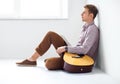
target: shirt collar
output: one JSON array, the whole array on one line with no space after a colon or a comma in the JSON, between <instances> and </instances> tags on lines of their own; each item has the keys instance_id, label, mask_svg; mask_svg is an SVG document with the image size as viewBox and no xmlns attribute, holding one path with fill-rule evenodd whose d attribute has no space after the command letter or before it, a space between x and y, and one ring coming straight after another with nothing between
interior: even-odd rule
<instances>
[{"instance_id":1,"label":"shirt collar","mask_svg":"<svg viewBox=\"0 0 120 84\"><path fill-rule=\"evenodd\" d=\"M94 24L94 21L90 22L92 23L87 24L87 23L83 25L83 30L85 31L89 26Z\"/></svg>"}]
</instances>

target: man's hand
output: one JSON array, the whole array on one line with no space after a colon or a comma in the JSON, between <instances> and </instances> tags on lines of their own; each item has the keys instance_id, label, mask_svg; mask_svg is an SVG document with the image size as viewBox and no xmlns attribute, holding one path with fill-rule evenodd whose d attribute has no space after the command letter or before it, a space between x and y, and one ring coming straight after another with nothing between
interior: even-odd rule
<instances>
[{"instance_id":1,"label":"man's hand","mask_svg":"<svg viewBox=\"0 0 120 84\"><path fill-rule=\"evenodd\" d=\"M58 47L56 51L59 55L60 54L66 51L65 48L65 46L60 46L62 47Z\"/></svg>"}]
</instances>

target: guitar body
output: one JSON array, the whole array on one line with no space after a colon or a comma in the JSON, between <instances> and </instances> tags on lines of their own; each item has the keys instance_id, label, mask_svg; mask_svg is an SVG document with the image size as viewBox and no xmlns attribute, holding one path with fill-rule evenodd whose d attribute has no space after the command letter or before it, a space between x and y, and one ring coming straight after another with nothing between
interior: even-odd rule
<instances>
[{"instance_id":1,"label":"guitar body","mask_svg":"<svg viewBox=\"0 0 120 84\"><path fill-rule=\"evenodd\" d=\"M69 53L66 52L63 57L64 63L64 67L63 67L65 71L71 72L74 73L82 73L91 72L94 64L94 60L90 57L91 56L85 55L81 57L75 57L79 55L75 54Z\"/></svg>"}]
</instances>

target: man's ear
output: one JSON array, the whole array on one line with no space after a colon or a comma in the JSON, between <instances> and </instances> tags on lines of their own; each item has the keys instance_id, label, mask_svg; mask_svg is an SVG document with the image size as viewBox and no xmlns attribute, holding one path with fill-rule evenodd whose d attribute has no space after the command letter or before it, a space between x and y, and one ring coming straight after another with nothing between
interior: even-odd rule
<instances>
[{"instance_id":1,"label":"man's ear","mask_svg":"<svg viewBox=\"0 0 120 84\"><path fill-rule=\"evenodd\" d=\"M93 13L90 13L90 17L94 18L92 17L94 17Z\"/></svg>"}]
</instances>

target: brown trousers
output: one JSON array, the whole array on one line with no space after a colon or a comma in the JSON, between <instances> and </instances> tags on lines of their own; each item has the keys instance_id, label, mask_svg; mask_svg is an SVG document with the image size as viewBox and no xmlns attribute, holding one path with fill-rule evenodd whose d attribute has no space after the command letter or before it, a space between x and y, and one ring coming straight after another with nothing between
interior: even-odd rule
<instances>
[{"instance_id":1,"label":"brown trousers","mask_svg":"<svg viewBox=\"0 0 120 84\"><path fill-rule=\"evenodd\" d=\"M40 43L36 49L36 50L39 54L40 55L42 56L50 47L52 43L55 48L56 49L61 46L66 46L67 45L63 38L61 36L54 32L50 31L49 31L43 39L41 43ZM52 70L56 70L63 69L64 63L62 54L61 53L60 57L52 57L47 59L45 63L45 66L48 68L46 69Z\"/></svg>"}]
</instances>

